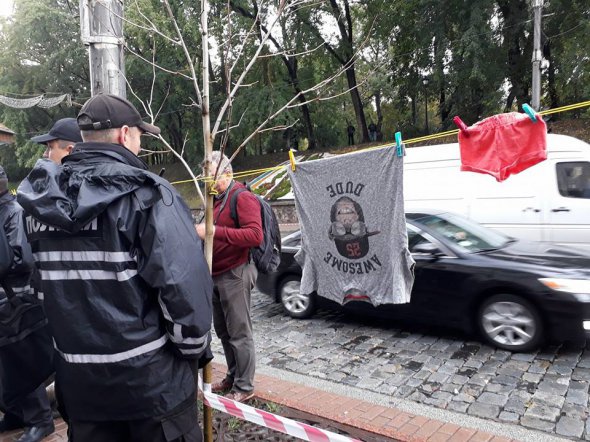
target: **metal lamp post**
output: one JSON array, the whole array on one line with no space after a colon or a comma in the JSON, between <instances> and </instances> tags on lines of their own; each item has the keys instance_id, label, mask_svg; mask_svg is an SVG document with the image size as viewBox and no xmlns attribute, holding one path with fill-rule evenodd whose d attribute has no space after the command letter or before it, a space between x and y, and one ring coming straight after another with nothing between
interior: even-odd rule
<instances>
[{"instance_id":1,"label":"metal lamp post","mask_svg":"<svg viewBox=\"0 0 590 442\"><path fill-rule=\"evenodd\" d=\"M83 43L89 47L89 60L91 83L91 92L92 96L102 93L107 93L126 98L126 84L124 72L124 61L123 48L124 44L123 29L123 0L80 0L81 35Z\"/></svg>"},{"instance_id":2,"label":"metal lamp post","mask_svg":"<svg viewBox=\"0 0 590 442\"><path fill-rule=\"evenodd\" d=\"M541 74L540 70L542 58L541 39L541 21L542 11L544 0L533 0L532 3L534 14L534 33L533 37L534 45L532 57L532 97L531 104L533 108L538 111L540 108L541 82Z\"/></svg>"}]
</instances>

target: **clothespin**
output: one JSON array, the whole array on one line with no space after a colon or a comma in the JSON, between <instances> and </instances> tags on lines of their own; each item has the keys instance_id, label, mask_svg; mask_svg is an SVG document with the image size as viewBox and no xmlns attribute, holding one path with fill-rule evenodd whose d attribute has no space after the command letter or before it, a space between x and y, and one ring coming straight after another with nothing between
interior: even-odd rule
<instances>
[{"instance_id":1,"label":"clothespin","mask_svg":"<svg viewBox=\"0 0 590 442\"><path fill-rule=\"evenodd\" d=\"M469 136L469 131L467 125L463 122L459 116L455 116L453 119L453 122L457 125L460 130L465 136Z\"/></svg>"},{"instance_id":2,"label":"clothespin","mask_svg":"<svg viewBox=\"0 0 590 442\"><path fill-rule=\"evenodd\" d=\"M215 186L215 181L212 180L211 181L209 177L205 182L208 187L208 191L209 195L213 195L214 196L218 195L218 192Z\"/></svg>"},{"instance_id":3,"label":"clothespin","mask_svg":"<svg viewBox=\"0 0 590 442\"><path fill-rule=\"evenodd\" d=\"M203 182L205 187L205 192L209 195L214 195L212 196L218 195L218 191L216 189L215 185L216 181L214 181L212 176L203 176L200 178Z\"/></svg>"},{"instance_id":4,"label":"clothespin","mask_svg":"<svg viewBox=\"0 0 590 442\"><path fill-rule=\"evenodd\" d=\"M535 111L532 108L532 107L525 103L522 106L523 111L529 116L531 120L535 123L537 122L537 119Z\"/></svg>"},{"instance_id":5,"label":"clothespin","mask_svg":"<svg viewBox=\"0 0 590 442\"><path fill-rule=\"evenodd\" d=\"M289 150L289 158L291 166L291 170L294 171L296 170L296 164L294 154L292 150Z\"/></svg>"},{"instance_id":6,"label":"clothespin","mask_svg":"<svg viewBox=\"0 0 590 442\"><path fill-rule=\"evenodd\" d=\"M396 146L397 150L396 149L397 155L398 157L402 157L404 154L404 149L402 141L402 137L401 132L400 133L399 131L395 133Z\"/></svg>"}]
</instances>

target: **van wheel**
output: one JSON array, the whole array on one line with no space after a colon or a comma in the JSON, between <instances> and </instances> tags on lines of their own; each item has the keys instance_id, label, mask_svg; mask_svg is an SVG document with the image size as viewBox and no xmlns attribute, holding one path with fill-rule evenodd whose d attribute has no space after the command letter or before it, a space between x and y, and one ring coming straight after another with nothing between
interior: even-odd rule
<instances>
[{"instance_id":1,"label":"van wheel","mask_svg":"<svg viewBox=\"0 0 590 442\"><path fill-rule=\"evenodd\" d=\"M286 313L293 318L302 319L310 317L315 311L315 297L313 294L305 295L300 293L301 280L299 276L292 275L281 280L278 291L283 308Z\"/></svg>"},{"instance_id":2,"label":"van wheel","mask_svg":"<svg viewBox=\"0 0 590 442\"><path fill-rule=\"evenodd\" d=\"M540 345L543 338L543 325L542 320L537 310L530 302L516 295L504 294L499 294L486 299L478 311L478 326L485 340L491 344L502 349L514 352L525 352L535 349Z\"/></svg>"}]
</instances>

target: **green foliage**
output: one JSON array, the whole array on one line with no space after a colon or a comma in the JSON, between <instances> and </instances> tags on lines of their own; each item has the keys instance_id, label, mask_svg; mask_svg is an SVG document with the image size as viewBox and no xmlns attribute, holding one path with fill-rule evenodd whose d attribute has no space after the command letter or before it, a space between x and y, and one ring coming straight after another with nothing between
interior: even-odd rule
<instances>
[{"instance_id":1,"label":"green foliage","mask_svg":"<svg viewBox=\"0 0 590 442\"><path fill-rule=\"evenodd\" d=\"M585 0L552 0L546 3L547 8L543 22L544 36L543 40L544 48L544 56L549 59L549 65L545 65L543 72L544 85L548 92L545 102L547 106L558 106L586 100L590 94L590 60L588 56L588 48L590 48L590 3Z\"/></svg>"},{"instance_id":2,"label":"green foliage","mask_svg":"<svg viewBox=\"0 0 590 442\"><path fill-rule=\"evenodd\" d=\"M366 122L380 120L384 141L391 141L395 132L401 130L405 139L424 134L426 112L430 132L449 128L454 114L470 124L492 114L510 110L530 99L532 34L532 12L529 0L464 0L366 1L337 0L333 2L310 2L280 20L278 28L264 49L233 100L231 111L220 125L221 131L231 127L226 147L230 153L270 115L303 90L307 114L294 105L269 122L265 127L282 126L282 130L260 132L246 146L247 156L285 150L289 147L328 148L347 144L346 127L350 123L356 126L355 140L359 141L361 133L345 75L340 75L315 92L305 91L342 68L342 60L355 54L354 67ZM73 95L76 106L61 105L50 109L14 109L0 104L0 121L17 133L15 146L0 147L0 160L11 177L22 178L44 150L28 140L34 135L47 131L56 119L76 115L80 105L90 96L87 52L81 43L77 2L70 0L16 0L16 12L12 18L0 21L0 94L18 97L67 93ZM202 115L195 105L196 94L185 52L177 43L176 31L160 0L138 0L125 3L126 74L130 86L129 99L151 100L153 110L158 110L157 121L173 148L195 166L203 157ZM590 95L590 5L587 0L545 0L543 24L544 61L542 76L543 105L547 108L587 100ZM258 2L212 0L209 18L211 118L214 124L230 89L252 56L264 30L256 28L255 17L271 16L279 1ZM200 2L169 0L197 74L200 78L201 58ZM336 26L333 4L337 5L345 18L348 5L353 33L347 40ZM164 148L149 140L143 146L156 152L145 158L152 164L175 162L173 154L156 154ZM242 41L248 42L242 54L235 49ZM224 137L224 132L214 140L218 149ZM149 31L153 24L161 33ZM186 195L195 195L188 185ZM164 69L153 68L151 61ZM224 76L233 67L230 78ZM280 185L277 194L286 191Z\"/></svg>"},{"instance_id":3,"label":"green foliage","mask_svg":"<svg viewBox=\"0 0 590 442\"><path fill-rule=\"evenodd\" d=\"M273 192L270 199L274 200L278 199L285 195L291 191L291 184L290 180L285 178L281 182L279 186Z\"/></svg>"},{"instance_id":4,"label":"green foliage","mask_svg":"<svg viewBox=\"0 0 590 442\"><path fill-rule=\"evenodd\" d=\"M0 46L4 49L0 53L0 93L18 98L43 94L47 95L69 93L76 97L88 96L88 71L85 51L80 42L79 22L76 16L78 10L72 3L65 0L15 0L15 15L2 23L0 31ZM33 136L48 130L56 119L76 115L78 111L63 104L54 108L44 109L37 107L26 109L16 109L0 104L0 121L16 133L16 144L0 151L0 160L15 177L22 177L40 156L44 149L28 141Z\"/></svg>"}]
</instances>

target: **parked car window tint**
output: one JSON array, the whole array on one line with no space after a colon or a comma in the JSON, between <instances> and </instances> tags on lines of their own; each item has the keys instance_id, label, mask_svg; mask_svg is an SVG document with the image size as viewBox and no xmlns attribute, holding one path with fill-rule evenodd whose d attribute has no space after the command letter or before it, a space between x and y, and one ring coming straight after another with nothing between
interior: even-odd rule
<instances>
[{"instance_id":1,"label":"parked car window tint","mask_svg":"<svg viewBox=\"0 0 590 442\"><path fill-rule=\"evenodd\" d=\"M561 162L556 164L556 167L558 186L559 191L562 196L576 198L590 198L590 162Z\"/></svg>"},{"instance_id":2,"label":"parked car window tint","mask_svg":"<svg viewBox=\"0 0 590 442\"><path fill-rule=\"evenodd\" d=\"M510 242L510 238L498 232L493 231L469 220L460 216L447 213L436 215L430 215L417 219L416 221L434 231L466 252L478 252L500 248Z\"/></svg>"},{"instance_id":3,"label":"parked car window tint","mask_svg":"<svg viewBox=\"0 0 590 442\"><path fill-rule=\"evenodd\" d=\"M413 229L408 228L407 230L408 236L408 248L411 253L413 253L416 251L414 249L416 245L426 243L430 242L429 241L417 232L412 230Z\"/></svg>"}]
</instances>

